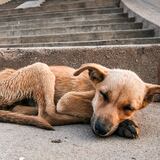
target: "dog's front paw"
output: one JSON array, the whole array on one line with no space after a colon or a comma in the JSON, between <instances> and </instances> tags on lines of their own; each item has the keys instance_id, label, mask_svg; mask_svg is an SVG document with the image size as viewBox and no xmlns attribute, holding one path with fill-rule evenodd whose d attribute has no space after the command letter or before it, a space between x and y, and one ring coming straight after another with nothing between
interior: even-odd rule
<instances>
[{"instance_id":1,"label":"dog's front paw","mask_svg":"<svg viewBox=\"0 0 160 160\"><path fill-rule=\"evenodd\" d=\"M131 120L126 120L120 123L118 128L116 132L116 134L122 137L129 138L134 139L132 138L137 138L139 134L139 129L137 125Z\"/></svg>"}]
</instances>

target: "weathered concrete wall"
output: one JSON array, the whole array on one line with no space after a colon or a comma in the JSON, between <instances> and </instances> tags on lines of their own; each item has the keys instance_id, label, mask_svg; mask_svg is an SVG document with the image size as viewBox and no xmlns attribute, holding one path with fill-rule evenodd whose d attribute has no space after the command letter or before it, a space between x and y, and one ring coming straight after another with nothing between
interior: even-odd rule
<instances>
[{"instance_id":1,"label":"weathered concrete wall","mask_svg":"<svg viewBox=\"0 0 160 160\"><path fill-rule=\"evenodd\" d=\"M79 67L81 64L91 62L99 63L107 67L114 68L120 68L129 69L135 71L144 81L149 82L158 83L159 79L159 73L158 75L160 63L160 45L147 45L145 46L123 46L97 47L92 47L70 48L46 48L40 49L42 48L36 49L0 49L0 68L2 69L6 67L10 67L17 68L39 61L44 62L50 65L66 65L75 67Z\"/></svg>"},{"instance_id":2,"label":"weathered concrete wall","mask_svg":"<svg viewBox=\"0 0 160 160\"><path fill-rule=\"evenodd\" d=\"M158 0L121 0L121 4L119 5L124 8L124 12L129 14L129 17L136 17L136 21L139 22L143 22L144 28L154 28L156 36L160 36L160 1Z\"/></svg>"}]
</instances>

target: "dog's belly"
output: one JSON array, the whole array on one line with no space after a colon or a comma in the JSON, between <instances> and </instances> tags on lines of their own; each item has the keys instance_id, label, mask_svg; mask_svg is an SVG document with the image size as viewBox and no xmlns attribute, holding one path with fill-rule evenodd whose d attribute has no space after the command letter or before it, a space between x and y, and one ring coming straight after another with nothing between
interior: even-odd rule
<instances>
[{"instance_id":1,"label":"dog's belly","mask_svg":"<svg viewBox=\"0 0 160 160\"><path fill-rule=\"evenodd\" d=\"M37 106L37 102L31 98L24 98L24 99L17 101L14 103L10 105L6 105L0 106L0 110L11 110L16 106L20 105L21 106L27 106L36 107Z\"/></svg>"}]
</instances>

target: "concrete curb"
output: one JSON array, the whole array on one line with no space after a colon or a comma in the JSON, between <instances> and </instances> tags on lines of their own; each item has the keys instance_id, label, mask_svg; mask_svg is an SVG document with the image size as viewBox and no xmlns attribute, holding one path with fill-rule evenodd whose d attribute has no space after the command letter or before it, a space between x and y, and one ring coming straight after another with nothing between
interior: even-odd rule
<instances>
[{"instance_id":1,"label":"concrete curb","mask_svg":"<svg viewBox=\"0 0 160 160\"><path fill-rule=\"evenodd\" d=\"M6 49L0 49L0 69L7 67L19 68L32 63L39 61L46 63L49 65L66 65L78 68L81 64L91 62L99 63L106 66L110 68L118 68L129 69L135 71L144 81L149 82L156 83L160 82L160 45L133 45L119 46L115 46L101 47L78 47L44 48L40 48Z\"/></svg>"}]
</instances>

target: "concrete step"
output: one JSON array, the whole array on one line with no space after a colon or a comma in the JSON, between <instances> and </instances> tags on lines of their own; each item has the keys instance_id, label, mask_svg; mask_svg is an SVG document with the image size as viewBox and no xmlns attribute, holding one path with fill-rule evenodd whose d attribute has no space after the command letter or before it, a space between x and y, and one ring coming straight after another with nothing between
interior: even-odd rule
<instances>
[{"instance_id":1,"label":"concrete step","mask_svg":"<svg viewBox=\"0 0 160 160\"><path fill-rule=\"evenodd\" d=\"M135 18L125 18L121 17L123 18L116 18L106 19L102 19L83 21L68 21L56 22L52 21L48 22L42 21L38 23L35 23L31 24L33 23L24 24L21 22L4 23L0 25L0 29L2 30L6 30L13 29L11 30L18 29L26 29L31 28L48 27L59 27L63 26L67 27L72 26L77 26L81 25L79 26L92 25L98 25L96 24L102 25L112 23L127 23L131 22L131 23L135 21Z\"/></svg>"},{"instance_id":2,"label":"concrete step","mask_svg":"<svg viewBox=\"0 0 160 160\"><path fill-rule=\"evenodd\" d=\"M48 2L50 1L47 1L40 6L46 6L46 7L59 4L59 5L62 4L66 3L67 4L76 3L74 2L81 3L85 3L83 2L88 3L86 2L92 3L97 5L95 6L104 5L111 5L109 6L113 5L117 5L116 6L119 4L119 0L86 0L88 1L84 0L69 0L61 1L57 1L53 0L55 1L51 0L53 1Z\"/></svg>"},{"instance_id":3,"label":"concrete step","mask_svg":"<svg viewBox=\"0 0 160 160\"><path fill-rule=\"evenodd\" d=\"M135 23L135 18L128 18L128 14L123 13L123 9L118 7L118 0L87 0L89 1L81 0L67 0L63 1L55 0L48 0L39 7L27 9L15 9L0 11L0 47L50 47L73 46L87 46L110 45L141 44L153 44L160 43L160 37L154 37L154 29L142 29L142 23Z\"/></svg>"},{"instance_id":4,"label":"concrete step","mask_svg":"<svg viewBox=\"0 0 160 160\"><path fill-rule=\"evenodd\" d=\"M36 8L20 9L16 9L6 10L0 11L0 16L3 16L1 17L5 16L7 17L11 15L14 16L18 16L23 15L23 16L27 15L30 16L28 15L38 14L53 13L57 14L55 15L59 14L63 14L66 13L66 11L59 11L51 9L52 10L45 9L41 7L34 7ZM86 9L87 8L81 8L73 10L68 10L67 12L81 12L85 11L86 12L90 12L94 11L94 12L102 10L103 13L104 10L119 9L121 8L119 7L114 7L116 6L109 7L105 7L106 6L102 7L93 7L95 8L91 7Z\"/></svg>"},{"instance_id":5,"label":"concrete step","mask_svg":"<svg viewBox=\"0 0 160 160\"><path fill-rule=\"evenodd\" d=\"M136 72L146 82L151 83L155 83L160 84L159 73L160 65L159 67L160 57L160 45L133 45L123 46L117 45L113 46L93 47L75 47L41 48L17 48L13 49L9 48L1 49L0 60L0 69L9 68L15 68L17 69L36 62L43 62L49 65L64 65L71 66L77 69L81 64L86 63L99 63L107 67L112 68L118 68L129 69ZM146 144L148 144L148 139L150 135L155 133L153 132L149 133L146 133L146 136L141 135L140 139L132 141L130 140L123 140L129 143L135 143L135 141L139 141L137 143L138 147L141 139L144 141L144 137L146 137ZM150 123L143 127L150 127L151 124L155 129L157 125L153 125L153 120L154 122L155 117L159 116L160 109L151 121L148 115L149 122ZM97 140L106 143L109 139L103 140ZM120 138L114 138L118 140L114 142L117 144ZM155 141L160 140L156 136ZM111 145L113 145L112 137L111 139ZM158 130L155 135L159 135ZM8 160L13 160L9 156ZM156 149L155 154L159 153ZM144 112L143 117L147 115ZM155 146L153 142L153 151ZM132 147L129 153L132 153ZM145 121L145 117L143 122L141 121L143 124ZM68 130L68 125L67 127L65 130ZM91 136L91 142L93 139ZM148 149L152 149L149 146ZM145 149L142 151L146 151L146 147ZM121 159L118 156L117 159ZM10 127L9 125L6 130ZM114 154L115 149L112 153ZM151 117L151 112L149 113ZM140 115L142 118L142 113ZM85 131L81 133L83 133L87 130L83 130ZM23 128L26 130L26 127ZM145 155L148 156L148 153ZM30 158L27 160L31 160ZM90 130L89 133L90 135ZM88 134L87 137L88 139ZM116 145L115 147L116 150ZM124 159L126 158L121 158Z\"/></svg>"},{"instance_id":6,"label":"concrete step","mask_svg":"<svg viewBox=\"0 0 160 160\"><path fill-rule=\"evenodd\" d=\"M71 47L76 46L97 46L114 45L131 45L135 44L139 45L144 44L160 44L160 37L148 37L146 38L136 38L122 39L110 40L106 40L88 41L82 41L64 42L57 42L39 43L29 43L5 44L0 44L0 48L17 48L22 47L20 48L27 47L63 47L61 48L69 46Z\"/></svg>"},{"instance_id":7,"label":"concrete step","mask_svg":"<svg viewBox=\"0 0 160 160\"><path fill-rule=\"evenodd\" d=\"M13 37L1 37L0 40L0 44L8 44L27 43L37 43L56 42L60 42L79 41L92 41L94 38L94 40L119 39L136 38L149 37L153 37L154 35L154 30L148 29L141 29L137 30L129 30L117 31L99 32L88 32L82 33L64 34L56 34L50 35L52 34L47 35L33 36Z\"/></svg>"},{"instance_id":8,"label":"concrete step","mask_svg":"<svg viewBox=\"0 0 160 160\"><path fill-rule=\"evenodd\" d=\"M2 23L1 21L0 25L8 24L12 25L19 24L34 24L39 23L39 24L43 22L44 23L54 22L54 23L58 22L61 23L59 22L75 21L83 21L103 19L120 18L127 18L128 16L128 14L124 13L110 13L112 14L108 13L110 14L96 14L88 15L72 16L60 17L48 18L42 17L39 19L31 19L27 20L15 21L4 22Z\"/></svg>"},{"instance_id":9,"label":"concrete step","mask_svg":"<svg viewBox=\"0 0 160 160\"><path fill-rule=\"evenodd\" d=\"M57 11L59 12L81 10L87 9L106 8L106 9L109 8L114 8L117 6L113 5L106 5L108 4L104 5L105 4L97 6L98 5L92 2L86 1L88 2L82 3L74 3L62 5L50 5L46 7L36 7L24 9L12 9L0 10L0 16L17 15L21 14L42 13L47 11L47 12L51 11L49 12Z\"/></svg>"},{"instance_id":10,"label":"concrete step","mask_svg":"<svg viewBox=\"0 0 160 160\"><path fill-rule=\"evenodd\" d=\"M58 0L47 0L42 4L40 5L43 6L55 4L60 4L66 2L64 3L68 3L81 2L85 2L86 0L64 0L66 1ZM87 0L89 1L95 2L95 0Z\"/></svg>"},{"instance_id":11,"label":"concrete step","mask_svg":"<svg viewBox=\"0 0 160 160\"><path fill-rule=\"evenodd\" d=\"M105 3L98 3L98 0L96 4L94 1L84 1L82 2L76 2L66 3L54 4L54 3L46 5L42 5L43 8L57 10L63 10L65 11L73 9L84 8L89 8L94 7L92 8L97 7L102 7L106 6L107 7L116 6L116 4L110 1L111 2L106 1Z\"/></svg>"},{"instance_id":12,"label":"concrete step","mask_svg":"<svg viewBox=\"0 0 160 160\"><path fill-rule=\"evenodd\" d=\"M42 18L49 18L58 17L73 16L73 15L76 16L83 15L100 14L105 14L118 13L122 13L123 11L123 9L121 8L109 8L105 9L97 9L81 10L76 11L62 12L46 12L34 14L26 14L22 15L24 14L13 16L0 16L0 22L12 21L21 20L35 19Z\"/></svg>"},{"instance_id":13,"label":"concrete step","mask_svg":"<svg viewBox=\"0 0 160 160\"><path fill-rule=\"evenodd\" d=\"M20 9L12 9L0 10L0 16L6 16L13 15L11 16L24 15L39 14L46 12L64 12L64 11L66 12L65 10L61 10L55 9L54 8L50 6L51 7L46 8L42 7L36 7L24 9L18 8ZM71 11L75 11L88 10L92 9L93 10L100 9L115 8L119 8L115 6L108 6L96 7L98 6L92 7L91 6L87 8L86 7L76 8L72 8L69 10L66 11L68 12Z\"/></svg>"},{"instance_id":14,"label":"concrete step","mask_svg":"<svg viewBox=\"0 0 160 160\"><path fill-rule=\"evenodd\" d=\"M51 34L62 33L60 34L67 33L71 33L86 32L90 32L105 31L118 30L141 29L142 27L142 23L120 23L118 24L97 25L92 25L80 26L64 27L46 28L48 27L42 28L34 28L30 29L16 30L3 30L5 31L0 30L0 36L3 37L21 36L32 35L38 35Z\"/></svg>"},{"instance_id":15,"label":"concrete step","mask_svg":"<svg viewBox=\"0 0 160 160\"><path fill-rule=\"evenodd\" d=\"M54 47L71 46L95 46L112 45L121 45L138 44L160 44L160 37L148 37L146 38L136 38L120 39L105 40L91 41L80 41L66 42L62 42L46 43L36 43L13 45L13 46L11 45L10 47L23 47L21 46L26 47ZM0 46L0 47L4 47L2 46Z\"/></svg>"}]
</instances>

